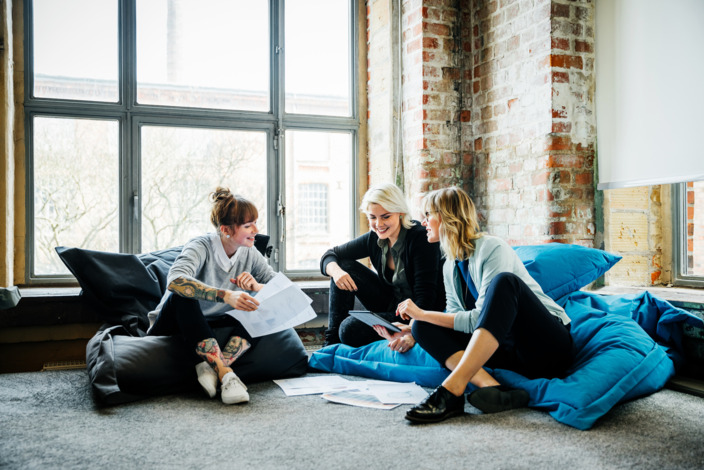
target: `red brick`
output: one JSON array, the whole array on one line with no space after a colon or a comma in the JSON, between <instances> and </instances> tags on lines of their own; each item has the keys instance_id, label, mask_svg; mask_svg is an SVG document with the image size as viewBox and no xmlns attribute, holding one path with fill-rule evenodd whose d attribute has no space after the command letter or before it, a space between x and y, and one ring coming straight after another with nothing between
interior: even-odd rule
<instances>
[{"instance_id":1,"label":"red brick","mask_svg":"<svg viewBox=\"0 0 704 470\"><path fill-rule=\"evenodd\" d=\"M575 51L578 52L593 53L594 51L593 44L587 41L575 40Z\"/></svg>"},{"instance_id":2,"label":"red brick","mask_svg":"<svg viewBox=\"0 0 704 470\"><path fill-rule=\"evenodd\" d=\"M550 155L548 159L547 166L549 168L583 168L584 161L580 156L572 155Z\"/></svg>"},{"instance_id":3,"label":"red brick","mask_svg":"<svg viewBox=\"0 0 704 470\"><path fill-rule=\"evenodd\" d=\"M482 138L478 138L474 140L474 150L476 151L480 151L482 150L483 142Z\"/></svg>"},{"instance_id":4,"label":"red brick","mask_svg":"<svg viewBox=\"0 0 704 470\"><path fill-rule=\"evenodd\" d=\"M557 136L547 137L546 141L545 150L566 150L570 149L571 145L571 139L568 137Z\"/></svg>"},{"instance_id":5,"label":"red brick","mask_svg":"<svg viewBox=\"0 0 704 470\"><path fill-rule=\"evenodd\" d=\"M565 108L560 109L553 109L552 112L552 117L555 118L567 118L567 112Z\"/></svg>"},{"instance_id":6,"label":"red brick","mask_svg":"<svg viewBox=\"0 0 704 470\"><path fill-rule=\"evenodd\" d=\"M475 80L472 85L473 85L473 91L474 93L478 93L480 90L480 84L481 86L480 80Z\"/></svg>"},{"instance_id":7,"label":"red brick","mask_svg":"<svg viewBox=\"0 0 704 470\"><path fill-rule=\"evenodd\" d=\"M423 36L422 41L423 48L430 49L437 49L439 45L439 42L437 38L428 37L424 37Z\"/></svg>"},{"instance_id":8,"label":"red brick","mask_svg":"<svg viewBox=\"0 0 704 470\"><path fill-rule=\"evenodd\" d=\"M591 172L580 172L575 175L575 184L582 185L591 185L593 181L593 176Z\"/></svg>"},{"instance_id":9,"label":"red brick","mask_svg":"<svg viewBox=\"0 0 704 470\"><path fill-rule=\"evenodd\" d=\"M471 120L471 111L469 110L464 110L460 112L460 121L463 122L470 122Z\"/></svg>"},{"instance_id":10,"label":"red brick","mask_svg":"<svg viewBox=\"0 0 704 470\"><path fill-rule=\"evenodd\" d=\"M569 74L566 72L553 71L552 76L552 83L569 83Z\"/></svg>"},{"instance_id":11,"label":"red brick","mask_svg":"<svg viewBox=\"0 0 704 470\"><path fill-rule=\"evenodd\" d=\"M570 18L570 6L568 5L559 4L553 3L551 6L551 16L553 17Z\"/></svg>"},{"instance_id":12,"label":"red brick","mask_svg":"<svg viewBox=\"0 0 704 470\"><path fill-rule=\"evenodd\" d=\"M567 233L567 226L565 222L550 222L548 226L548 235L562 235Z\"/></svg>"},{"instance_id":13,"label":"red brick","mask_svg":"<svg viewBox=\"0 0 704 470\"><path fill-rule=\"evenodd\" d=\"M557 38L553 37L552 39L551 37L551 48L554 49L558 49L562 50L569 51L570 49L569 39L565 38Z\"/></svg>"},{"instance_id":14,"label":"red brick","mask_svg":"<svg viewBox=\"0 0 704 470\"><path fill-rule=\"evenodd\" d=\"M549 63L551 67L564 68L574 68L583 69L583 61L582 57L578 56L567 55L557 54L551 54L550 57Z\"/></svg>"},{"instance_id":15,"label":"red brick","mask_svg":"<svg viewBox=\"0 0 704 470\"><path fill-rule=\"evenodd\" d=\"M569 133L571 130L571 126L572 126L571 122L553 122L552 125L552 132L555 133Z\"/></svg>"},{"instance_id":16,"label":"red brick","mask_svg":"<svg viewBox=\"0 0 704 470\"><path fill-rule=\"evenodd\" d=\"M442 24L435 23L423 22L423 31L430 34L434 34L438 36L447 37L451 37L449 26Z\"/></svg>"},{"instance_id":17,"label":"red brick","mask_svg":"<svg viewBox=\"0 0 704 470\"><path fill-rule=\"evenodd\" d=\"M695 202L695 193L692 191L688 191L687 194L687 203L690 204L694 204Z\"/></svg>"},{"instance_id":18,"label":"red brick","mask_svg":"<svg viewBox=\"0 0 704 470\"><path fill-rule=\"evenodd\" d=\"M443 67L442 70L442 74L443 78L449 79L452 80L459 80L460 78L460 71L458 68L452 67Z\"/></svg>"}]
</instances>

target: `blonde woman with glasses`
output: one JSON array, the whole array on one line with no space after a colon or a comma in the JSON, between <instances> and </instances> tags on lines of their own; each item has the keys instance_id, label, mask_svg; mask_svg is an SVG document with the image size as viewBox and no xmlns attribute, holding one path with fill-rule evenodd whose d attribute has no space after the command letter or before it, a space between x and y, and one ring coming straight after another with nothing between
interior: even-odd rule
<instances>
[{"instance_id":1,"label":"blonde woman with glasses","mask_svg":"<svg viewBox=\"0 0 704 470\"><path fill-rule=\"evenodd\" d=\"M573 360L570 320L562 308L546 295L530 275L512 248L503 240L480 232L474 204L465 191L456 186L427 193L422 202L424 217L422 224L426 229L428 242L440 244L446 259L443 270L447 306L445 311L434 311L420 307L410 298L397 306L397 314L405 319L413 319L412 334L421 347L452 371L440 386L420 404L407 411L406 419L419 423L437 422L464 413L464 392L469 382L478 387L467 398L470 404L487 414L527 406L530 400L527 392L502 385L482 367L510 369L530 378L541 377L550 378L563 375Z\"/></svg>"}]
</instances>

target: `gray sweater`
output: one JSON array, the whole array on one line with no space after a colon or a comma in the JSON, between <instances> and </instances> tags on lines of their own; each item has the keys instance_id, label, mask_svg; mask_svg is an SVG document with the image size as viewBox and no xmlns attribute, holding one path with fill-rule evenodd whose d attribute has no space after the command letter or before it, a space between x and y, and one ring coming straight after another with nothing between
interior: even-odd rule
<instances>
[{"instance_id":1,"label":"gray sweater","mask_svg":"<svg viewBox=\"0 0 704 470\"><path fill-rule=\"evenodd\" d=\"M235 277L244 272L249 272L257 282L264 284L273 278L276 273L269 265L260 252L254 247L249 248L243 247L239 248L232 257L228 258L219 237L215 232L193 238L188 241L170 269L167 278L167 285L177 278L182 276L191 277L213 288L237 291L241 289L230 282L230 279ZM220 314L233 309L229 304L199 300L204 315ZM149 312L150 329L161 310L163 304L171 292L167 291L154 311Z\"/></svg>"},{"instance_id":2,"label":"gray sweater","mask_svg":"<svg viewBox=\"0 0 704 470\"><path fill-rule=\"evenodd\" d=\"M485 300L485 294L493 278L500 273L509 272L518 276L533 291L549 312L557 317L566 325L571 322L563 309L544 293L539 285L530 275L514 250L503 240L493 236L485 235L474 241L475 250L468 262L468 271L478 291L475 308L471 310L466 309L462 290L461 273L457 267L454 259L446 259L443 269L443 275L447 301L446 312L455 313L454 322L454 329L468 333L473 332L476 328L478 318Z\"/></svg>"}]
</instances>

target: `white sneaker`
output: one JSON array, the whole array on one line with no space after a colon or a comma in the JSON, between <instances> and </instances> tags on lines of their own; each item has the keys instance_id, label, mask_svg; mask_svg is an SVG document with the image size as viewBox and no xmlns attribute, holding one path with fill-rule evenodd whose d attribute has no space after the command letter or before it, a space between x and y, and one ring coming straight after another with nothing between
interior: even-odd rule
<instances>
[{"instance_id":1,"label":"white sneaker","mask_svg":"<svg viewBox=\"0 0 704 470\"><path fill-rule=\"evenodd\" d=\"M223 377L221 389L221 399L224 404L231 404L247 402L249 401L249 396L247 392L247 388L234 372L229 372Z\"/></svg>"},{"instance_id":2,"label":"white sneaker","mask_svg":"<svg viewBox=\"0 0 704 470\"><path fill-rule=\"evenodd\" d=\"M195 366L198 378L198 381L203 389L208 395L211 398L215 397L217 391L218 379L218 375L206 361L204 361Z\"/></svg>"}]
</instances>

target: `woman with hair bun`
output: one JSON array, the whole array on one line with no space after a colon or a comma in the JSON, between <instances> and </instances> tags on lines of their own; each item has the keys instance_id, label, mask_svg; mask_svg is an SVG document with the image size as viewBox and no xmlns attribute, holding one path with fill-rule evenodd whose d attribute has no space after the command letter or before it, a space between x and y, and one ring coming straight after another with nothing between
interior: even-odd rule
<instances>
[{"instance_id":1,"label":"woman with hair bun","mask_svg":"<svg viewBox=\"0 0 704 470\"><path fill-rule=\"evenodd\" d=\"M465 191L455 186L430 192L423 198L422 205L428 242L440 244L446 258L443 273L447 302L447 311L432 311L419 306L410 298L398 304L397 313L403 318L414 319L412 332L421 347L442 364L452 371L439 387L420 404L407 411L406 419L419 423L437 422L464 412L464 392L469 382L478 387L467 398L470 404L487 414L529 405L529 397L526 391L503 386L482 367L509 369L531 378L540 377L549 378L562 376L573 360L569 318L563 309L544 293L535 280L531 277L513 249L503 240L479 232L475 206Z\"/></svg>"},{"instance_id":2,"label":"woman with hair bun","mask_svg":"<svg viewBox=\"0 0 704 470\"><path fill-rule=\"evenodd\" d=\"M229 367L256 342L238 321L225 313L233 308L245 311L255 311L259 303L251 294L257 292L276 274L254 245L257 228L258 211L254 204L241 196L232 194L229 189L218 187L211 195L212 208L211 221L218 232L196 237L188 241L170 269L167 278L167 291L156 309L149 313L151 326L147 334L163 336L180 335L187 346L202 360L196 367L199 383L212 399L217 393L218 382L221 382L221 400L226 404L247 402L249 398L246 387ZM212 330L213 326L233 326L233 335L221 349Z\"/></svg>"},{"instance_id":3,"label":"woman with hair bun","mask_svg":"<svg viewBox=\"0 0 704 470\"><path fill-rule=\"evenodd\" d=\"M376 341L383 337L389 341L389 347L398 352L406 352L416 344L407 321L398 322L395 311L399 302L408 298L427 309L443 310L445 301L441 272L442 263L438 247L428 242L423 227L411 218L407 201L401 190L394 184L387 183L370 188L364 196L359 209L367 215L371 231L351 241L327 250L321 258L321 273L331 277L330 287L328 327L325 333L326 345L340 343L356 347ZM373 329L348 314L355 304L355 297L368 309L392 322L396 321L402 331L392 335L385 327L377 325ZM356 261L368 257L376 272Z\"/></svg>"}]
</instances>

